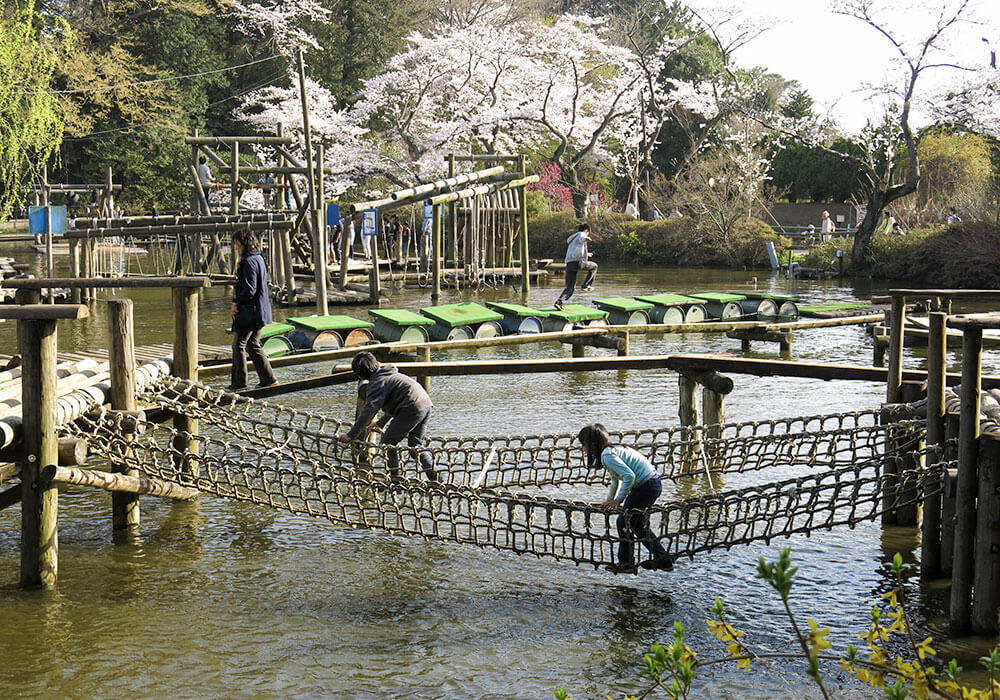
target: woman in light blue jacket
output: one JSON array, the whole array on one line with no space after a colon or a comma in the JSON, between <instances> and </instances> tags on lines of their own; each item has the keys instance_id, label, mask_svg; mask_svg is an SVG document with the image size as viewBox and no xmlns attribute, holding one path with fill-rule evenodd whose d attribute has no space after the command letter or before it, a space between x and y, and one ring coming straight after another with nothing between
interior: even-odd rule
<instances>
[{"instance_id":1,"label":"woman in light blue jacket","mask_svg":"<svg viewBox=\"0 0 1000 700\"><path fill-rule=\"evenodd\" d=\"M672 570L672 560L650 528L646 511L657 499L662 491L660 479L648 460L636 450L619 445L611 446L609 433L603 425L595 423L583 427L577 437L583 447L588 467L595 468L602 466L611 474L611 487L607 500L600 505L601 509L607 512L623 511L617 520L617 528L620 538L617 562L606 568L613 573L635 574L639 571L634 560L634 542L638 539L650 552L652 559L642 562L643 568L658 570Z\"/></svg>"}]
</instances>

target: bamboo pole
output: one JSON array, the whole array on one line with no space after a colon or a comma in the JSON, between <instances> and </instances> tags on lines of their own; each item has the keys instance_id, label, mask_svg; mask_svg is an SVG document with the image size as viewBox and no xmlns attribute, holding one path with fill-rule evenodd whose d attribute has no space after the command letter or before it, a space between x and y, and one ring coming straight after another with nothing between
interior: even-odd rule
<instances>
[{"instance_id":1,"label":"bamboo pole","mask_svg":"<svg viewBox=\"0 0 1000 700\"><path fill-rule=\"evenodd\" d=\"M522 297L526 298L530 291L529 263L528 221L527 210L526 183L519 188L519 201L521 232L519 249L520 253L521 271L522 276L521 289ZM525 174L526 164L525 157L522 153L518 160L518 166L521 173Z\"/></svg>"},{"instance_id":2,"label":"bamboo pole","mask_svg":"<svg viewBox=\"0 0 1000 700\"><path fill-rule=\"evenodd\" d=\"M328 250L324 209L325 209L323 179L322 175L313 177L312 183L316 188L313 195L314 237L314 249L313 253L314 275L316 291L316 311L318 315L325 316L329 314L329 301L327 293L328 273ZM322 144L317 147L317 162L320 167L323 163L324 151Z\"/></svg>"},{"instance_id":3,"label":"bamboo pole","mask_svg":"<svg viewBox=\"0 0 1000 700\"><path fill-rule=\"evenodd\" d=\"M982 328L968 327L963 330L963 346L960 425L958 452L958 478L956 490L956 512L951 596L950 601L951 628L956 631L968 631L971 626L971 618L974 557L974 539L976 528L976 499L978 483L977 455L980 431Z\"/></svg>"},{"instance_id":4,"label":"bamboo pole","mask_svg":"<svg viewBox=\"0 0 1000 700\"><path fill-rule=\"evenodd\" d=\"M946 324L947 314L936 312L929 315L928 378L927 382L926 441L929 446L943 446L945 439L945 420L946 350ZM943 476L938 478L926 477L924 481L925 493L930 494L924 500L921 528L922 553L921 560L921 572L924 577L938 576L941 571L941 537Z\"/></svg>"},{"instance_id":5,"label":"bamboo pole","mask_svg":"<svg viewBox=\"0 0 1000 700\"><path fill-rule=\"evenodd\" d=\"M77 239L70 239L68 243L70 266L70 276L77 279L81 276L80 253L80 241ZM80 304L82 296L79 288L73 288L71 291L71 302L75 304Z\"/></svg>"},{"instance_id":6,"label":"bamboo pole","mask_svg":"<svg viewBox=\"0 0 1000 700\"><path fill-rule=\"evenodd\" d=\"M198 289L173 288L172 295L174 318L173 363L172 376L197 382L198 378ZM197 444L188 437L198 434L198 419L183 415L175 415L173 427L181 433L174 438L173 447L176 453L175 457L177 470L197 476L200 471L196 457Z\"/></svg>"},{"instance_id":7,"label":"bamboo pole","mask_svg":"<svg viewBox=\"0 0 1000 700\"><path fill-rule=\"evenodd\" d=\"M231 183L230 194L231 198L230 213L233 217L239 215L239 193L240 171L239 155L240 153L240 141L234 141L231 145Z\"/></svg>"},{"instance_id":8,"label":"bamboo pole","mask_svg":"<svg viewBox=\"0 0 1000 700\"><path fill-rule=\"evenodd\" d=\"M457 205L455 201L451 201L448 206L448 237L451 247L452 259L452 263L455 268L460 268L458 250L458 236ZM456 177L456 167L455 169L456 155L450 152L447 156L449 178ZM442 264L447 265L447 257L442 250L441 258Z\"/></svg>"},{"instance_id":9,"label":"bamboo pole","mask_svg":"<svg viewBox=\"0 0 1000 700\"><path fill-rule=\"evenodd\" d=\"M440 299L441 293L441 268L443 255L442 246L442 217L440 204L434 204L432 208L432 289L431 297L432 302L436 302Z\"/></svg>"},{"instance_id":10,"label":"bamboo pole","mask_svg":"<svg viewBox=\"0 0 1000 700\"><path fill-rule=\"evenodd\" d=\"M111 409L121 411L133 411L137 409L136 390L133 309L132 299L108 299L109 328L109 355L111 375ZM115 492L112 497L113 530L138 530L140 523L140 509L138 496ZM121 473L133 477L139 477L139 470L123 467ZM128 442L135 438L133 433L127 433L122 436ZM126 448L126 462L132 453L131 448Z\"/></svg>"},{"instance_id":11,"label":"bamboo pole","mask_svg":"<svg viewBox=\"0 0 1000 700\"><path fill-rule=\"evenodd\" d=\"M110 491L115 495L123 494L160 496L180 500L190 500L197 497L199 493L197 489L183 486L169 481L151 477L132 476L124 474L70 467L50 465L44 471L44 475L51 483L95 487Z\"/></svg>"},{"instance_id":12,"label":"bamboo pole","mask_svg":"<svg viewBox=\"0 0 1000 700\"><path fill-rule=\"evenodd\" d=\"M275 136L217 136L199 137L196 132L196 135L192 137L185 137L185 143L198 146L229 145L240 143L250 145L266 145L270 146L285 145L290 145L292 141L291 137Z\"/></svg>"},{"instance_id":13,"label":"bamboo pole","mask_svg":"<svg viewBox=\"0 0 1000 700\"><path fill-rule=\"evenodd\" d=\"M415 200L419 198L426 197L437 191L447 189L459 185L486 179L495 176L504 174L504 166L496 166L461 175L451 175L447 178L393 192L388 197L393 201L411 199Z\"/></svg>"}]
</instances>

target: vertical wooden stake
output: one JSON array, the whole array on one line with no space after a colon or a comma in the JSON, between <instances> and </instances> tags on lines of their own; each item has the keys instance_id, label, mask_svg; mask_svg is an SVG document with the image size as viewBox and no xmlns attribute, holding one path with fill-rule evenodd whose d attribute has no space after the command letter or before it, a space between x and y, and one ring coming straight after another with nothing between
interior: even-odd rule
<instances>
[{"instance_id":1,"label":"vertical wooden stake","mask_svg":"<svg viewBox=\"0 0 1000 700\"><path fill-rule=\"evenodd\" d=\"M81 269L80 262L80 240L72 237L68 242L70 269L70 276L73 278L80 278ZM71 289L71 301L75 304L80 304L82 296L80 288L75 287Z\"/></svg>"},{"instance_id":2,"label":"vertical wooden stake","mask_svg":"<svg viewBox=\"0 0 1000 700\"><path fill-rule=\"evenodd\" d=\"M239 214L239 189L240 165L239 161L240 153L239 141L234 141L232 144L231 181L230 191L231 197L230 213L235 216Z\"/></svg>"},{"instance_id":3,"label":"vertical wooden stake","mask_svg":"<svg viewBox=\"0 0 1000 700\"><path fill-rule=\"evenodd\" d=\"M109 334L110 402L113 410L132 411L137 410L133 321L133 303L131 299L108 299ZM113 530L138 530L140 523L139 498L137 494L112 492ZM131 476L139 476L138 470L125 467L115 471ZM135 437L131 433L123 436L129 442Z\"/></svg>"},{"instance_id":4,"label":"vertical wooden stake","mask_svg":"<svg viewBox=\"0 0 1000 700\"><path fill-rule=\"evenodd\" d=\"M433 302L437 302L440 298L441 292L441 269L443 258L443 253L441 244L442 240L442 229L441 204L433 204L432 209L432 236L433 240L432 245L433 249L432 254L432 289L431 298ZM453 156L449 154L450 159L449 174L453 176L454 165Z\"/></svg>"},{"instance_id":5,"label":"vertical wooden stake","mask_svg":"<svg viewBox=\"0 0 1000 700\"><path fill-rule=\"evenodd\" d=\"M696 427L702 425L701 400L701 394L698 390L699 385L696 381L681 374L678 378L679 384L679 398L678 411L681 425L684 429L682 435L686 443L682 456L682 472L690 474L698 470L701 453L701 431Z\"/></svg>"},{"instance_id":6,"label":"vertical wooden stake","mask_svg":"<svg viewBox=\"0 0 1000 700\"><path fill-rule=\"evenodd\" d=\"M978 490L978 473L977 464L980 427L982 328L966 327L963 333L963 346L960 423L958 453L958 478L956 492L956 506L955 537L950 605L951 627L956 631L968 631L971 624L971 601L973 581L974 540L976 527L976 498Z\"/></svg>"},{"instance_id":7,"label":"vertical wooden stake","mask_svg":"<svg viewBox=\"0 0 1000 700\"><path fill-rule=\"evenodd\" d=\"M528 225L526 185L519 189L519 213L521 222L520 257L522 280L521 291L523 298L528 296L530 289L530 279L528 233ZM518 165L522 178L526 176L526 160L523 154L518 157Z\"/></svg>"},{"instance_id":8,"label":"vertical wooden stake","mask_svg":"<svg viewBox=\"0 0 1000 700\"><path fill-rule=\"evenodd\" d=\"M929 446L943 446L945 439L945 408L946 360L946 324L947 314L935 312L930 314L929 322L928 371L926 422L926 441ZM931 494L925 498L923 509L921 538L922 542L921 572L924 577L938 576L941 571L941 546L942 498L943 478L934 479L928 476L924 481L925 492Z\"/></svg>"},{"instance_id":9,"label":"vertical wooden stake","mask_svg":"<svg viewBox=\"0 0 1000 700\"><path fill-rule=\"evenodd\" d=\"M458 234L457 211L457 201L448 203L448 222L449 232L448 236L452 251L452 264L456 270L454 284L457 289L458 283L458 268L460 267L458 253ZM448 178L452 178L456 175L455 168L455 157L453 153L447 154L448 172ZM447 267L447 257L442 249L440 255L443 265Z\"/></svg>"},{"instance_id":10,"label":"vertical wooden stake","mask_svg":"<svg viewBox=\"0 0 1000 700\"><path fill-rule=\"evenodd\" d=\"M618 356L628 356L630 351L630 333L627 331L623 331L618 334L620 340L619 343L619 347L617 353Z\"/></svg>"},{"instance_id":11,"label":"vertical wooden stake","mask_svg":"<svg viewBox=\"0 0 1000 700\"><path fill-rule=\"evenodd\" d=\"M722 425L726 420L725 395L714 391L705 386L702 393L703 403L704 422L707 427L705 436L706 440L719 440L722 436ZM712 449L706 448L706 458L710 467L720 467L725 451L723 447L713 445Z\"/></svg>"},{"instance_id":12,"label":"vertical wooden stake","mask_svg":"<svg viewBox=\"0 0 1000 700\"><path fill-rule=\"evenodd\" d=\"M1000 530L995 525L1000 519L1000 499L997 494L1000 487L1000 441L984 437L979 444L979 463L978 506L975 545L972 612L971 617L973 633L992 633L998 630L998 609L1000 605Z\"/></svg>"},{"instance_id":13,"label":"vertical wooden stake","mask_svg":"<svg viewBox=\"0 0 1000 700\"><path fill-rule=\"evenodd\" d=\"M328 241L325 211L326 205L325 201L323 172L324 150L321 143L318 147L315 183L317 189L314 197L315 207L314 212L315 222L314 226L315 238L318 252L314 255L315 275L317 299L317 315L329 315L329 304L327 290L329 277L328 258Z\"/></svg>"},{"instance_id":14,"label":"vertical wooden stake","mask_svg":"<svg viewBox=\"0 0 1000 700\"><path fill-rule=\"evenodd\" d=\"M22 364L21 384L23 412L22 435L24 455L21 464L21 516L22 528L20 582L21 587L51 587L55 585L58 573L58 539L57 524L58 490L41 478L41 469L58 463L58 441L56 437L56 320L26 320L19 323Z\"/></svg>"},{"instance_id":15,"label":"vertical wooden stake","mask_svg":"<svg viewBox=\"0 0 1000 700\"><path fill-rule=\"evenodd\" d=\"M173 376L197 382L198 348L198 290L194 288L172 288L174 319ZM198 476L199 468L196 457L198 446L187 435L194 436L198 434L198 422L196 418L180 415L174 417L174 428L187 434L176 436L173 447L176 452L177 468L194 476Z\"/></svg>"},{"instance_id":16,"label":"vertical wooden stake","mask_svg":"<svg viewBox=\"0 0 1000 700\"><path fill-rule=\"evenodd\" d=\"M953 569L956 511L957 469L950 469L946 472L942 503L941 542L941 572L944 577L950 577ZM952 414L947 414L945 424L945 435L947 440L957 443L959 431L959 416ZM950 461L957 459L957 447L947 447L945 457Z\"/></svg>"},{"instance_id":17,"label":"vertical wooden stake","mask_svg":"<svg viewBox=\"0 0 1000 700\"><path fill-rule=\"evenodd\" d=\"M420 362L430 362L431 357L430 346L422 346L417 348L417 352ZM428 392L430 388L430 375L425 375L417 378L418 383Z\"/></svg>"},{"instance_id":18,"label":"vertical wooden stake","mask_svg":"<svg viewBox=\"0 0 1000 700\"><path fill-rule=\"evenodd\" d=\"M901 455L896 516L896 525L917 526L919 518L919 484L916 474L922 469L922 464L914 454L914 450L919 450L924 443L919 436L920 431L911 430L902 431L899 436L903 445L908 445L916 439L916 444L912 447L907 447ZM923 383L908 381L903 383L901 391L903 403L914 403L922 399L924 395Z\"/></svg>"},{"instance_id":19,"label":"vertical wooden stake","mask_svg":"<svg viewBox=\"0 0 1000 700\"><path fill-rule=\"evenodd\" d=\"M899 403L901 399L902 369L903 337L903 330L905 322L905 297L893 295L891 305L891 319L888 358L887 387L886 402L891 403Z\"/></svg>"}]
</instances>

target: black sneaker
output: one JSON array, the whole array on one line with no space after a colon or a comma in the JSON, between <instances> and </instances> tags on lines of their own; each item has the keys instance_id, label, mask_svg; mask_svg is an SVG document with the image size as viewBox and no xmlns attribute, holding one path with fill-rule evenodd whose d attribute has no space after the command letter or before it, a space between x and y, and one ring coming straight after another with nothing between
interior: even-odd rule
<instances>
[{"instance_id":1,"label":"black sneaker","mask_svg":"<svg viewBox=\"0 0 1000 700\"><path fill-rule=\"evenodd\" d=\"M639 566L648 570L671 571L673 570L673 564L671 556L669 554L665 554L659 557L641 562Z\"/></svg>"},{"instance_id":2,"label":"black sneaker","mask_svg":"<svg viewBox=\"0 0 1000 700\"><path fill-rule=\"evenodd\" d=\"M591 285L586 285L588 286L582 286L580 291L584 291L584 292L593 290L595 286Z\"/></svg>"},{"instance_id":3,"label":"black sneaker","mask_svg":"<svg viewBox=\"0 0 1000 700\"><path fill-rule=\"evenodd\" d=\"M564 304L562 300L556 300L553 305L554 308L559 311L562 311L564 307Z\"/></svg>"},{"instance_id":4,"label":"black sneaker","mask_svg":"<svg viewBox=\"0 0 1000 700\"><path fill-rule=\"evenodd\" d=\"M634 575L638 574L638 567L631 565L612 564L605 567L605 570L617 575L622 574Z\"/></svg>"},{"instance_id":5,"label":"black sneaker","mask_svg":"<svg viewBox=\"0 0 1000 700\"><path fill-rule=\"evenodd\" d=\"M225 392L235 393L247 389L247 386L245 385L237 387L232 385L230 385L225 388Z\"/></svg>"}]
</instances>

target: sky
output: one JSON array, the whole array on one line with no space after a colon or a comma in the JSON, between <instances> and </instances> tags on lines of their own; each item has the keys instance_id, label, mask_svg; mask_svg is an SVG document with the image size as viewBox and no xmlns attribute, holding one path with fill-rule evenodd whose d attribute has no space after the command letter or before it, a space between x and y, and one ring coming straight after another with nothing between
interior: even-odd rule
<instances>
[{"instance_id":1,"label":"sky","mask_svg":"<svg viewBox=\"0 0 1000 700\"><path fill-rule=\"evenodd\" d=\"M816 101L816 111L829 115L845 130L856 133L869 117L878 118L880 107L862 87L864 82L882 82L896 56L886 38L859 20L831 13L829 0L742 0L740 11L761 19L769 29L733 54L740 66L759 65L799 82ZM954 34L953 52L965 66L988 67L991 49L1000 55L1000 0L971 0L970 7L980 23L963 25ZM955 0L891 0L879 3L908 8L886 16L898 34L914 39L925 36L941 3L954 4ZM942 70L923 75L925 89L957 78L958 71ZM718 0L690 0L687 5L718 8ZM919 126L921 116L916 114L913 121Z\"/></svg>"}]
</instances>

